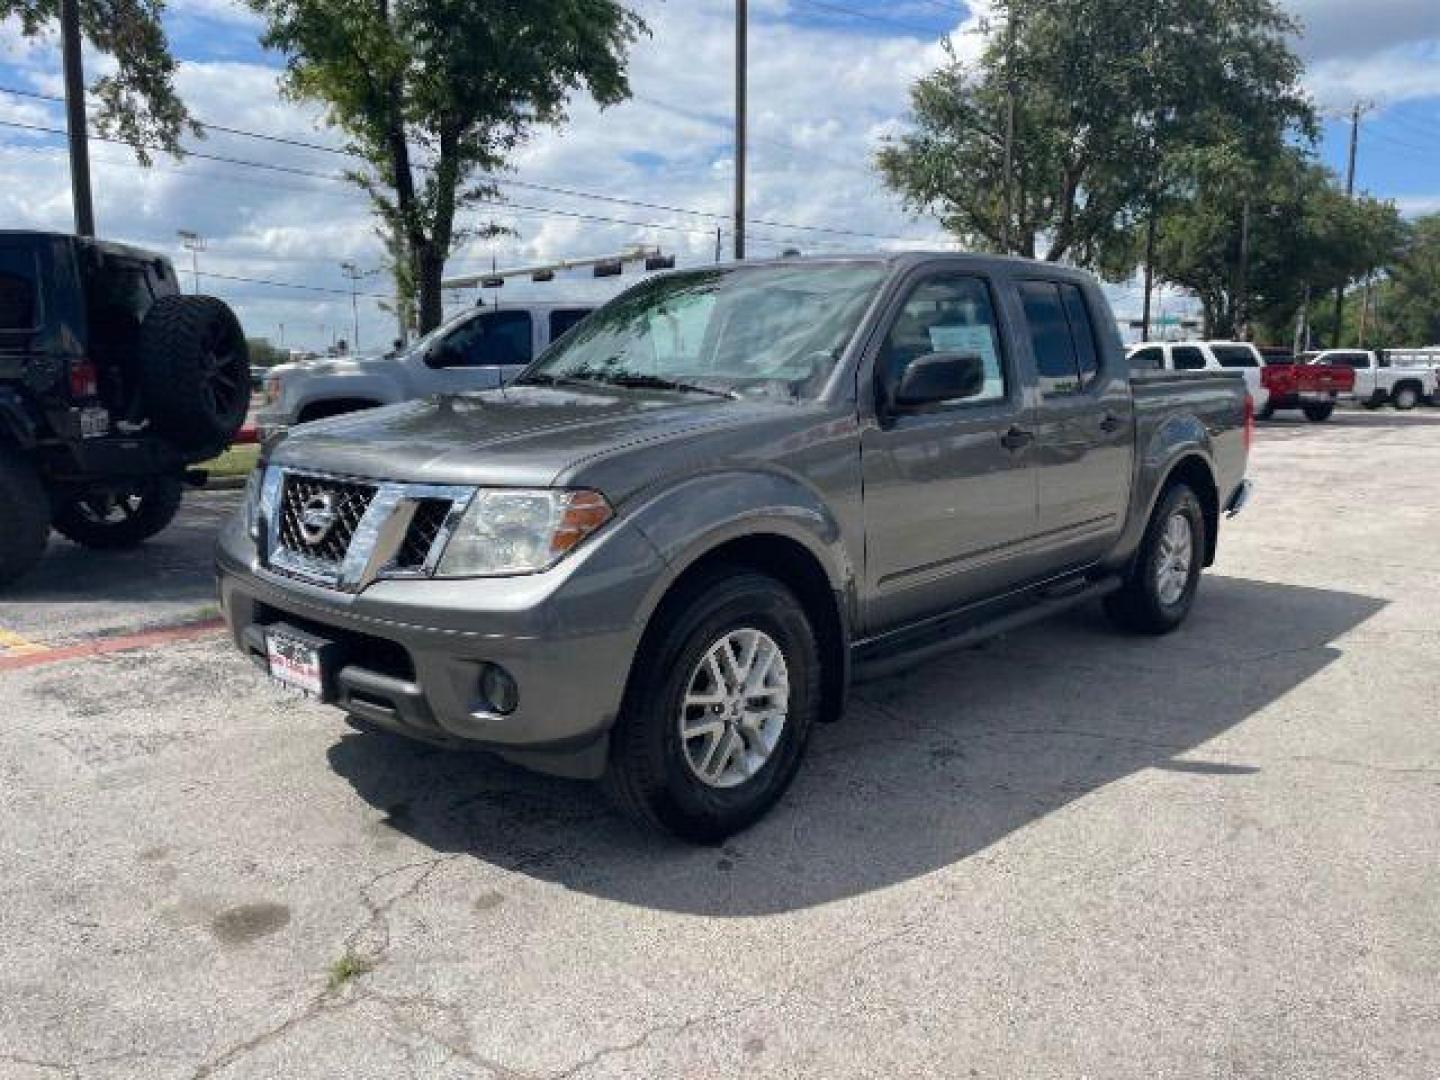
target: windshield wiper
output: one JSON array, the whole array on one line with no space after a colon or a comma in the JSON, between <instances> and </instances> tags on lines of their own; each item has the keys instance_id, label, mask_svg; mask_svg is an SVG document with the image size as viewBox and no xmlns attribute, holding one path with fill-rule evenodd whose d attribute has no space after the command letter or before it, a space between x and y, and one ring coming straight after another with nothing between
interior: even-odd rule
<instances>
[{"instance_id":1,"label":"windshield wiper","mask_svg":"<svg viewBox=\"0 0 1440 1080\"><path fill-rule=\"evenodd\" d=\"M627 373L615 373L595 377L595 381L626 388L666 390L701 394L733 400L739 397L733 390L725 390L674 380L651 374Z\"/></svg>"}]
</instances>

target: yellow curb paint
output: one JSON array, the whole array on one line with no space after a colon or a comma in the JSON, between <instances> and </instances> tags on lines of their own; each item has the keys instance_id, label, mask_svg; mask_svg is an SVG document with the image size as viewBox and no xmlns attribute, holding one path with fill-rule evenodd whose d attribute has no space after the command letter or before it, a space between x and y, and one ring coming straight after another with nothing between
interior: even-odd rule
<instances>
[{"instance_id":1,"label":"yellow curb paint","mask_svg":"<svg viewBox=\"0 0 1440 1080\"><path fill-rule=\"evenodd\" d=\"M33 655L49 651L46 646L33 642L0 626L0 654L18 656Z\"/></svg>"}]
</instances>

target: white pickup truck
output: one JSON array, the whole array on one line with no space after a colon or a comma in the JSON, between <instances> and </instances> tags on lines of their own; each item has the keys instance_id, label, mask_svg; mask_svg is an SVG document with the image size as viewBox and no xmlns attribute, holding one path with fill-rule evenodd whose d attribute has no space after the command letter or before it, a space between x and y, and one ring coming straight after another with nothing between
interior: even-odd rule
<instances>
[{"instance_id":1,"label":"white pickup truck","mask_svg":"<svg viewBox=\"0 0 1440 1080\"><path fill-rule=\"evenodd\" d=\"M522 371L542 351L590 313L594 303L521 302L501 307L474 308L454 317L397 356L344 358L280 365L270 370L264 381L262 403L256 415L257 432L261 440L285 431L294 425L374 407L435 395L495 389Z\"/></svg>"},{"instance_id":2,"label":"white pickup truck","mask_svg":"<svg viewBox=\"0 0 1440 1080\"><path fill-rule=\"evenodd\" d=\"M1184 342L1154 342L1130 347L1128 354L1133 370L1236 370L1242 373L1257 414L1264 413L1270 392L1262 385L1263 358L1256 346L1250 342L1227 341L1188 341Z\"/></svg>"},{"instance_id":3,"label":"white pickup truck","mask_svg":"<svg viewBox=\"0 0 1440 1080\"><path fill-rule=\"evenodd\" d=\"M1437 394L1437 373L1435 367L1397 363L1387 355L1360 349L1330 349L1297 357L1297 363L1327 364L1352 368L1356 374L1353 399L1369 409L1377 408L1388 403L1401 410L1408 410L1426 402L1435 401Z\"/></svg>"}]
</instances>

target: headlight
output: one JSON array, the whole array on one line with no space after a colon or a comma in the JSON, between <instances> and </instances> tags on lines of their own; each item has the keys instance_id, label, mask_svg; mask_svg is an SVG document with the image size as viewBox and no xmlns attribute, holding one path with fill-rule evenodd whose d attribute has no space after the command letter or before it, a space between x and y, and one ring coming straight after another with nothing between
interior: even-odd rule
<instances>
[{"instance_id":1,"label":"headlight","mask_svg":"<svg viewBox=\"0 0 1440 1080\"><path fill-rule=\"evenodd\" d=\"M594 491L556 490L486 489L479 490L447 543L437 571L439 576L457 577L531 573L546 570L612 518L613 512L603 496Z\"/></svg>"},{"instance_id":2,"label":"headlight","mask_svg":"<svg viewBox=\"0 0 1440 1080\"><path fill-rule=\"evenodd\" d=\"M265 468L258 466L251 471L247 478L241 510L245 531L252 541L259 541L259 507Z\"/></svg>"}]
</instances>

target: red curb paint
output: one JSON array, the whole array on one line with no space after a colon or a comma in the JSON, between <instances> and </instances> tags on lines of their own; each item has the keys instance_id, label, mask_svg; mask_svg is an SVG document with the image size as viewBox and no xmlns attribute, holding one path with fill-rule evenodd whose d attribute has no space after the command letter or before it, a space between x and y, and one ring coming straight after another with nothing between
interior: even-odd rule
<instances>
[{"instance_id":1,"label":"red curb paint","mask_svg":"<svg viewBox=\"0 0 1440 1080\"><path fill-rule=\"evenodd\" d=\"M224 628L225 622L219 618L131 634L100 638L68 646L54 648L34 654L0 657L0 673L25 669L52 663L138 649L208 636Z\"/></svg>"}]
</instances>

